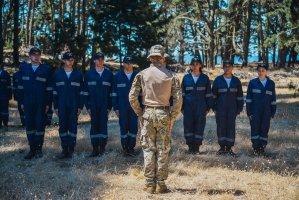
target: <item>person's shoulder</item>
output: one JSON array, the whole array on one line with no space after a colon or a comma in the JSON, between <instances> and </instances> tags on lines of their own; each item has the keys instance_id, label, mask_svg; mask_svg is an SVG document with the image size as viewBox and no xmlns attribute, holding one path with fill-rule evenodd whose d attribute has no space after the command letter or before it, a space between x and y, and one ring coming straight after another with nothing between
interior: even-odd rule
<instances>
[{"instance_id":1,"label":"person's shoulder","mask_svg":"<svg viewBox=\"0 0 299 200\"><path fill-rule=\"evenodd\" d=\"M121 75L122 71L121 69L117 71L114 75L115 77L119 77Z\"/></svg>"},{"instance_id":2,"label":"person's shoulder","mask_svg":"<svg viewBox=\"0 0 299 200\"><path fill-rule=\"evenodd\" d=\"M27 63L21 63L20 67L19 68L20 72L21 70L25 70L29 68L30 66L31 68L31 64Z\"/></svg>"},{"instance_id":3,"label":"person's shoulder","mask_svg":"<svg viewBox=\"0 0 299 200\"><path fill-rule=\"evenodd\" d=\"M202 77L207 80L209 80L209 78L207 74L203 73L202 72Z\"/></svg>"},{"instance_id":4,"label":"person's shoulder","mask_svg":"<svg viewBox=\"0 0 299 200\"><path fill-rule=\"evenodd\" d=\"M110 74L114 75L113 74L112 71L109 67L105 66L104 65L104 70Z\"/></svg>"},{"instance_id":5,"label":"person's shoulder","mask_svg":"<svg viewBox=\"0 0 299 200\"><path fill-rule=\"evenodd\" d=\"M43 63L41 64L40 65L40 66L47 70L51 70L51 68L47 63Z\"/></svg>"},{"instance_id":6,"label":"person's shoulder","mask_svg":"<svg viewBox=\"0 0 299 200\"><path fill-rule=\"evenodd\" d=\"M254 78L249 81L249 83L253 84L254 83L258 82L258 77L256 78Z\"/></svg>"},{"instance_id":7,"label":"person's shoulder","mask_svg":"<svg viewBox=\"0 0 299 200\"><path fill-rule=\"evenodd\" d=\"M275 85L275 82L271 79L268 77L267 76L267 81L269 81L269 83Z\"/></svg>"},{"instance_id":8,"label":"person's shoulder","mask_svg":"<svg viewBox=\"0 0 299 200\"><path fill-rule=\"evenodd\" d=\"M214 81L214 82L218 81L223 78L223 75L220 75L216 77Z\"/></svg>"},{"instance_id":9,"label":"person's shoulder","mask_svg":"<svg viewBox=\"0 0 299 200\"><path fill-rule=\"evenodd\" d=\"M236 82L241 83L240 79L238 77L234 76L233 77L233 78Z\"/></svg>"},{"instance_id":10,"label":"person's shoulder","mask_svg":"<svg viewBox=\"0 0 299 200\"><path fill-rule=\"evenodd\" d=\"M85 76L91 76L92 74L92 72L93 74L95 70L93 69L95 68L90 68L85 74Z\"/></svg>"},{"instance_id":11,"label":"person's shoulder","mask_svg":"<svg viewBox=\"0 0 299 200\"><path fill-rule=\"evenodd\" d=\"M82 75L82 72L79 70L75 68L74 67L73 71L75 74L79 76L80 75Z\"/></svg>"}]
</instances>

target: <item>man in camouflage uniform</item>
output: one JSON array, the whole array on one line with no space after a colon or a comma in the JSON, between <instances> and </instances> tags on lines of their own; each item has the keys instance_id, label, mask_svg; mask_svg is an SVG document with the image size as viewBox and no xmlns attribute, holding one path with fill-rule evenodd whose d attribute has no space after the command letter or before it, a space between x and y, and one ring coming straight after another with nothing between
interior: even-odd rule
<instances>
[{"instance_id":1,"label":"man in camouflage uniform","mask_svg":"<svg viewBox=\"0 0 299 200\"><path fill-rule=\"evenodd\" d=\"M180 112L182 104L182 97L179 80L176 75L167 69L165 63L165 58L167 55L161 45L151 46L149 58L151 62L150 67L137 74L133 82L129 95L129 100L132 107L139 119L141 128L141 143L143 150L145 167L144 175L146 179L146 184L144 190L150 193L164 193L168 191L164 181L168 178L168 155L171 148L171 131L175 119ZM143 98L144 112L141 108L138 99L141 91ZM169 102L171 97L173 97L173 105L171 108Z\"/></svg>"}]
</instances>

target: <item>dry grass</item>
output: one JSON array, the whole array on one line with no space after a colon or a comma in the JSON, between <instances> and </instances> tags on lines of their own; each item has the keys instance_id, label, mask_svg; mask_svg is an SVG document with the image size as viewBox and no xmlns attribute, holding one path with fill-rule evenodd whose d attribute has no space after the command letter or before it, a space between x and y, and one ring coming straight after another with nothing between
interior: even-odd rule
<instances>
[{"instance_id":1,"label":"dry grass","mask_svg":"<svg viewBox=\"0 0 299 200\"><path fill-rule=\"evenodd\" d=\"M1 133L0 140L0 199L255 199L259 200L270 199L299 199L299 125L298 121L299 115L299 99L292 96L292 90L286 89L278 89L279 102L276 118L272 121L269 142L267 149L269 157L251 157L250 127L244 111L237 119L237 130L236 143L234 150L238 154L238 158L214 155L218 149L214 115L210 113L207 120L204 142L202 146L200 155L187 155L183 135L183 126L181 117L176 123L173 133L173 146L170 158L170 174L167 182L170 192L162 195L150 195L142 191L144 180L142 173L143 165L143 157L139 143L136 148L141 153L133 158L123 157L121 153L118 122L113 115L109 118L109 139L107 147L107 152L104 156L93 159L88 157L91 147L88 135L89 131L89 117L85 114L80 117L78 140L74 159L59 162L55 157L60 151L60 140L57 133L58 127L54 126L48 127L44 148L44 157L38 160L24 161L23 157L27 151L27 142L25 132L18 126L19 122L16 107L11 107L11 127L7 133ZM16 105L12 101L10 105ZM54 123L58 118L54 117Z\"/></svg>"}]
</instances>

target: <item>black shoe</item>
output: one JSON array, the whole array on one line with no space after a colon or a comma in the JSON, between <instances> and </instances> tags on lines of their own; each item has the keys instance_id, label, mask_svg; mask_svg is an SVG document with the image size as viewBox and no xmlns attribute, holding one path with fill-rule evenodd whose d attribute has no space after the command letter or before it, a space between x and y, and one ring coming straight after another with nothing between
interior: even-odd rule
<instances>
[{"instance_id":1,"label":"black shoe","mask_svg":"<svg viewBox=\"0 0 299 200\"><path fill-rule=\"evenodd\" d=\"M42 147L38 147L36 150L35 157L38 158L42 158L43 156Z\"/></svg>"},{"instance_id":2,"label":"black shoe","mask_svg":"<svg viewBox=\"0 0 299 200\"><path fill-rule=\"evenodd\" d=\"M226 154L225 146L222 146L221 144L219 151L218 149L217 155L222 155Z\"/></svg>"},{"instance_id":3,"label":"black shoe","mask_svg":"<svg viewBox=\"0 0 299 200\"><path fill-rule=\"evenodd\" d=\"M136 153L134 149L132 148L130 149L128 149L128 156L134 157L135 155L136 157Z\"/></svg>"},{"instance_id":4,"label":"black shoe","mask_svg":"<svg viewBox=\"0 0 299 200\"><path fill-rule=\"evenodd\" d=\"M194 148L193 150L193 145L188 145L188 152L189 154L193 154Z\"/></svg>"},{"instance_id":5,"label":"black shoe","mask_svg":"<svg viewBox=\"0 0 299 200\"><path fill-rule=\"evenodd\" d=\"M100 146L99 154L102 155L105 153L105 146L103 145Z\"/></svg>"},{"instance_id":6,"label":"black shoe","mask_svg":"<svg viewBox=\"0 0 299 200\"><path fill-rule=\"evenodd\" d=\"M35 155L35 149L33 145L30 145L30 151L28 153L24 158L24 159L29 160L33 159Z\"/></svg>"},{"instance_id":7,"label":"black shoe","mask_svg":"<svg viewBox=\"0 0 299 200\"><path fill-rule=\"evenodd\" d=\"M128 156L129 152L129 149L127 148L123 148L123 151L122 152L124 157Z\"/></svg>"},{"instance_id":8,"label":"black shoe","mask_svg":"<svg viewBox=\"0 0 299 200\"><path fill-rule=\"evenodd\" d=\"M236 157L237 155L238 154L234 153L232 149L230 148L232 147L226 147L226 153L231 156Z\"/></svg>"},{"instance_id":9,"label":"black shoe","mask_svg":"<svg viewBox=\"0 0 299 200\"><path fill-rule=\"evenodd\" d=\"M61 153L56 157L59 159L65 159L69 157L68 148L67 147L63 147L63 149Z\"/></svg>"},{"instance_id":10,"label":"black shoe","mask_svg":"<svg viewBox=\"0 0 299 200\"><path fill-rule=\"evenodd\" d=\"M199 145L193 145L193 153L191 154L196 154L194 155L200 154L199 147Z\"/></svg>"},{"instance_id":11,"label":"black shoe","mask_svg":"<svg viewBox=\"0 0 299 200\"><path fill-rule=\"evenodd\" d=\"M99 153L98 145L93 145L93 150L89 157L94 157L98 156L100 152Z\"/></svg>"},{"instance_id":12,"label":"black shoe","mask_svg":"<svg viewBox=\"0 0 299 200\"><path fill-rule=\"evenodd\" d=\"M69 147L68 152L68 157L71 158L73 157L74 151L74 147Z\"/></svg>"},{"instance_id":13,"label":"black shoe","mask_svg":"<svg viewBox=\"0 0 299 200\"><path fill-rule=\"evenodd\" d=\"M4 126L3 126L2 130L3 132L7 132L8 130L8 126L6 125Z\"/></svg>"},{"instance_id":14,"label":"black shoe","mask_svg":"<svg viewBox=\"0 0 299 200\"><path fill-rule=\"evenodd\" d=\"M260 148L253 148L253 155L255 156L259 156L260 154Z\"/></svg>"},{"instance_id":15,"label":"black shoe","mask_svg":"<svg viewBox=\"0 0 299 200\"><path fill-rule=\"evenodd\" d=\"M260 147L259 150L259 155L261 156L265 156L265 148L264 147Z\"/></svg>"}]
</instances>

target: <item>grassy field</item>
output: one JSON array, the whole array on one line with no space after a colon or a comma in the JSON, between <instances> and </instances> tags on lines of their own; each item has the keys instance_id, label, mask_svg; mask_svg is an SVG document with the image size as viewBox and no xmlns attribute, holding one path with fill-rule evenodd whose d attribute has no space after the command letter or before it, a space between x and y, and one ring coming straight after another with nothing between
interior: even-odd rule
<instances>
[{"instance_id":1,"label":"grassy field","mask_svg":"<svg viewBox=\"0 0 299 200\"><path fill-rule=\"evenodd\" d=\"M0 199L254 199L258 200L271 199L299 200L299 98L294 97L294 91L286 88L277 89L278 97L278 108L276 117L272 120L267 149L268 157L251 157L251 147L249 122L244 110L237 119L235 152L239 154L237 158L215 155L218 148L214 113L209 113L205 130L204 143L201 147L201 155L186 155L187 148L183 136L183 130L182 115L176 123L172 134L173 142L170 158L170 174L167 182L170 192L162 195L149 195L142 190L144 182L143 173L143 157L139 142L137 142L137 149L140 153L135 157L124 157L121 152L118 121L112 114L110 118L108 127L109 137L106 154L101 157L93 158L87 157L91 151L89 136L89 116L85 114L81 115L78 133L78 140L75 154L73 159L60 161L54 157L61 152L57 124L47 128L44 147L44 158L24 162L23 157L27 152L28 147L25 132L19 125L19 120L15 104L11 102L12 107L10 111L11 125L8 132L0 134ZM54 125L58 120L54 115ZM283 78L276 81L287 81Z\"/></svg>"}]
</instances>

